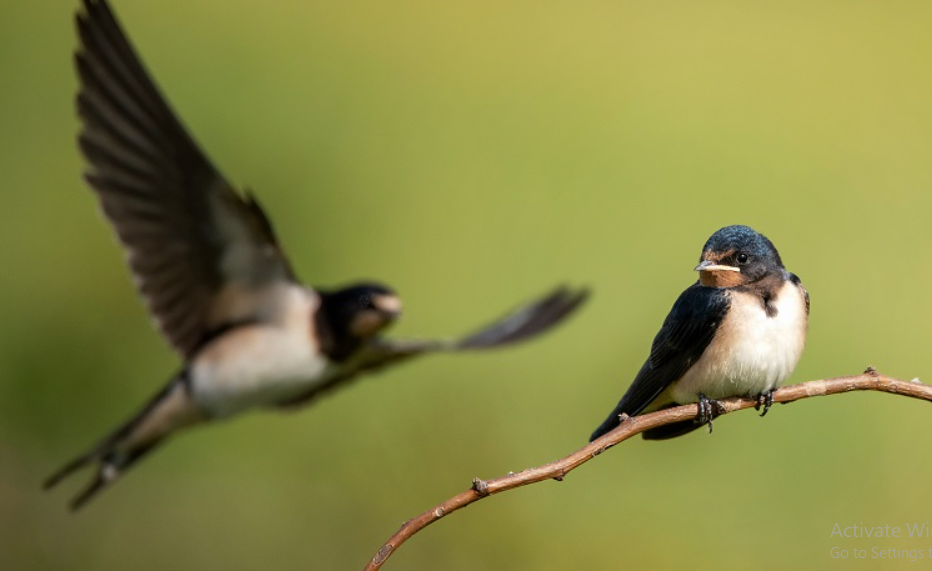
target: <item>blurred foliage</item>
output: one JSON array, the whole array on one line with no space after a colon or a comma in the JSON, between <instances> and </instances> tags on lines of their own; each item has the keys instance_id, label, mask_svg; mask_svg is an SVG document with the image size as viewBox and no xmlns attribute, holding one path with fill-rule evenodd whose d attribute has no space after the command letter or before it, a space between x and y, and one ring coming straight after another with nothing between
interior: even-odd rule
<instances>
[{"instance_id":1,"label":"blurred foliage","mask_svg":"<svg viewBox=\"0 0 932 571\"><path fill-rule=\"evenodd\" d=\"M425 359L357 383L298 414L256 414L180 436L76 516L64 508L78 481L44 495L41 478L127 416L178 367L178 360L151 328L122 263L122 254L79 175L83 167L75 143L72 2L4 2L0 8L0 174L0 252L5 265L0 290L0 568L21 570L214 569L359 569L402 521L467 487L473 476L492 477L550 461L579 447L629 384L674 298L696 277L690 272L709 233L724 225L745 222L769 236L812 293L809 348L793 379L799 381L858 372L869 364L899 377L932 376L932 223L932 5L925 2L512 2L291 2L116 1L118 14L161 86L197 138L231 179L259 194L303 279L322 286L375 277L396 287L407 304L397 335L457 334L562 281L590 284L597 294L577 319L537 342L493 354ZM747 412L721 420L713 437L699 433L668 443L629 442L575 472L563 484L543 484L491 498L430 528L400 550L385 568L462 570L654 568L844 568L865 563L830 558L830 548L932 548L932 539L832 539L833 526L921 523L929 520L932 435L928 405L877 394L858 394L777 407L764 421ZM872 568L913 568L900 560L868 560Z\"/></svg>"}]
</instances>

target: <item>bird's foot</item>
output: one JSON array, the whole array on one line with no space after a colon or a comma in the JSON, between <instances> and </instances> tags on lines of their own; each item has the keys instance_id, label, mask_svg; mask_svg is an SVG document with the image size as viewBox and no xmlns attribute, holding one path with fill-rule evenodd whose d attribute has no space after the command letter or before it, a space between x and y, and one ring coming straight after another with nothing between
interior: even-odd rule
<instances>
[{"instance_id":1,"label":"bird's foot","mask_svg":"<svg viewBox=\"0 0 932 571\"><path fill-rule=\"evenodd\" d=\"M696 424L707 424L710 434L713 429L713 419L724 412L724 407L717 401L713 399L709 399L706 395L700 393L697 395L698 401L699 412L696 419Z\"/></svg>"},{"instance_id":2,"label":"bird's foot","mask_svg":"<svg viewBox=\"0 0 932 571\"><path fill-rule=\"evenodd\" d=\"M759 417L765 416L773 404L774 402L774 389L771 389L764 391L758 395L757 403L754 409L760 411L763 406L763 409Z\"/></svg>"}]
</instances>

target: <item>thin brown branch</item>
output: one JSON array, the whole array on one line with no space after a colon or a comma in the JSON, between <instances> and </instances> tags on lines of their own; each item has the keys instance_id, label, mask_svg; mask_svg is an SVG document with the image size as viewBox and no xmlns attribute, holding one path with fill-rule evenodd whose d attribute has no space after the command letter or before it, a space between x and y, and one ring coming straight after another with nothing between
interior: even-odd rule
<instances>
[{"instance_id":1,"label":"thin brown branch","mask_svg":"<svg viewBox=\"0 0 932 571\"><path fill-rule=\"evenodd\" d=\"M655 427L696 418L698 411L697 404L689 404L634 417L625 417L619 427L570 455L545 465L489 480L474 479L472 487L406 522L378 551L365 567L365 571L375 571L409 538L432 523L485 497L526 485L551 479L560 481L571 471L610 448L638 434ZM924 400L932 402L932 386L913 381L909 382L888 377L869 368L861 375L811 381L782 388L774 392L774 402L787 403L811 397L866 390L886 392ZM757 406L757 399L735 397L718 401L723 406L719 413L724 414Z\"/></svg>"}]
</instances>

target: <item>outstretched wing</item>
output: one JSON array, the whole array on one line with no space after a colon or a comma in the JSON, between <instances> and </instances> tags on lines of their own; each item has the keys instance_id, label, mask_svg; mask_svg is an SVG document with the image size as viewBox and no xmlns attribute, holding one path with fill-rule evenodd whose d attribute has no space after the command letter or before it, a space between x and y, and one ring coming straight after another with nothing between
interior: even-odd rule
<instances>
[{"instance_id":1,"label":"outstretched wing","mask_svg":"<svg viewBox=\"0 0 932 571\"><path fill-rule=\"evenodd\" d=\"M378 370L426 353L478 350L500 347L530 339L547 331L562 321L580 307L589 296L589 290L584 288L576 289L561 286L539 299L525 305L487 326L457 340L396 340L376 339L358 358L353 360L344 372L332 378L326 384L321 385L293 400L283 403L284 408L304 404L320 394L364 373Z\"/></svg>"},{"instance_id":2,"label":"outstretched wing","mask_svg":"<svg viewBox=\"0 0 932 571\"><path fill-rule=\"evenodd\" d=\"M685 374L689 367L699 359L712 340L719 324L724 319L730 304L727 292L723 289L704 287L696 283L681 294L674 305L653 342L650 355L615 409L590 437L590 442L619 426L619 415L623 413L632 416L639 414L655 400L668 387Z\"/></svg>"},{"instance_id":3,"label":"outstretched wing","mask_svg":"<svg viewBox=\"0 0 932 571\"><path fill-rule=\"evenodd\" d=\"M135 53L105 0L84 0L84 12L76 17L80 46L75 58L80 85L76 106L83 125L78 142L89 164L85 178L98 195L102 208L124 246L136 284L158 326L174 348L189 358L211 332L229 323L250 319L258 310L273 283L293 280L291 269L260 206L252 197L241 198L201 151L164 100Z\"/></svg>"}]
</instances>

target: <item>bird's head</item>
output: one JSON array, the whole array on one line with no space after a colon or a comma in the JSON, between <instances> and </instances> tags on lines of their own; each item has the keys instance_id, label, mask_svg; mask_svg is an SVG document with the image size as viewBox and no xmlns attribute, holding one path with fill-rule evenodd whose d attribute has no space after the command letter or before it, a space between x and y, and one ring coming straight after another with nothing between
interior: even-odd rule
<instances>
[{"instance_id":1,"label":"bird's head","mask_svg":"<svg viewBox=\"0 0 932 571\"><path fill-rule=\"evenodd\" d=\"M358 339L367 339L374 336L393 323L401 314L401 300L392 290L385 286L372 283L361 283L350 286L329 294L327 301L332 323L339 323L345 334Z\"/></svg>"},{"instance_id":2,"label":"bird's head","mask_svg":"<svg viewBox=\"0 0 932 571\"><path fill-rule=\"evenodd\" d=\"M747 226L735 225L722 228L714 233L708 240L703 248L699 264L694 270L700 272L700 284L710 287L733 287L755 282L774 272L783 270L783 265L778 252L769 239Z\"/></svg>"}]
</instances>

